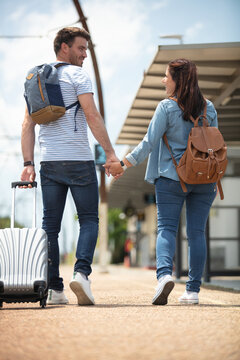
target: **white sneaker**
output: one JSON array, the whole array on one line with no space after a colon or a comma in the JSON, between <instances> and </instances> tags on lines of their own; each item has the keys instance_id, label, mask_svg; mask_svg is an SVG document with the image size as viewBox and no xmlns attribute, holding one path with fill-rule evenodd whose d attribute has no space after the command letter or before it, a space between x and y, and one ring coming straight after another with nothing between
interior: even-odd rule
<instances>
[{"instance_id":1,"label":"white sneaker","mask_svg":"<svg viewBox=\"0 0 240 360\"><path fill-rule=\"evenodd\" d=\"M49 289L48 292L47 302L45 302L49 305L67 304L69 302L64 293L64 291L58 291L51 289Z\"/></svg>"},{"instance_id":2,"label":"white sneaker","mask_svg":"<svg viewBox=\"0 0 240 360\"><path fill-rule=\"evenodd\" d=\"M197 292L193 292L185 290L184 294L178 299L180 303L185 304L198 304L199 302L198 294Z\"/></svg>"},{"instance_id":3,"label":"white sneaker","mask_svg":"<svg viewBox=\"0 0 240 360\"><path fill-rule=\"evenodd\" d=\"M87 279L85 275L79 272L75 272L74 271L72 280L70 282L70 287L77 297L78 301L78 305L94 305L95 303L93 296L91 292L91 288L90 287L91 281Z\"/></svg>"},{"instance_id":4,"label":"white sneaker","mask_svg":"<svg viewBox=\"0 0 240 360\"><path fill-rule=\"evenodd\" d=\"M168 297L170 293L174 287L175 283L174 285L173 279L171 275L164 275L158 280L158 284L156 288L156 293L152 300L152 304L155 305L166 305L168 301Z\"/></svg>"}]
</instances>

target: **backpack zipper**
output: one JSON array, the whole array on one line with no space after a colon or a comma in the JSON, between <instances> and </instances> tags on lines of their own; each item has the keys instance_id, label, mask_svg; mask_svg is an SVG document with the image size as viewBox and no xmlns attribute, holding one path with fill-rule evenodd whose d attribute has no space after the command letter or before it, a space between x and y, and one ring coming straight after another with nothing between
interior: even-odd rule
<instances>
[{"instance_id":1,"label":"backpack zipper","mask_svg":"<svg viewBox=\"0 0 240 360\"><path fill-rule=\"evenodd\" d=\"M42 100L43 100L43 103L45 101L44 97L41 83L39 74L37 75L39 88Z\"/></svg>"}]
</instances>

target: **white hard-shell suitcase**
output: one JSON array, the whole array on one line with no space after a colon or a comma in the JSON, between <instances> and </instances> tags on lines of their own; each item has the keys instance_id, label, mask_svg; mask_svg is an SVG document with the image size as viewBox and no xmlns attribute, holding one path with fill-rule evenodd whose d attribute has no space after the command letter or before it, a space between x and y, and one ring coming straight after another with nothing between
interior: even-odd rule
<instances>
[{"instance_id":1,"label":"white hard-shell suitcase","mask_svg":"<svg viewBox=\"0 0 240 360\"><path fill-rule=\"evenodd\" d=\"M12 182L12 203L11 228L0 229L0 308L4 302L8 303L15 302L36 302L40 301L40 306L45 308L48 289L48 242L47 235L43 229L36 228L36 194L37 182ZM26 186L32 184L34 194L33 201L33 213L32 228L14 228L15 208L15 191L17 186ZM29 190L20 190L24 192Z\"/></svg>"}]
</instances>

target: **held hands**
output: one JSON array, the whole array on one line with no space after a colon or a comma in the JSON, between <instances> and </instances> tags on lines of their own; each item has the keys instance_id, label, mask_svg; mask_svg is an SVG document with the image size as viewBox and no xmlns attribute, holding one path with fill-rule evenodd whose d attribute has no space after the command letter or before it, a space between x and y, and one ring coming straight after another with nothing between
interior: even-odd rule
<instances>
[{"instance_id":1,"label":"held hands","mask_svg":"<svg viewBox=\"0 0 240 360\"><path fill-rule=\"evenodd\" d=\"M105 168L105 171L108 176L112 175L115 179L117 179L121 176L123 175L124 171L122 166L121 165L119 160L117 161L112 161L108 162L108 160L105 165L102 166Z\"/></svg>"},{"instance_id":2,"label":"held hands","mask_svg":"<svg viewBox=\"0 0 240 360\"><path fill-rule=\"evenodd\" d=\"M108 159L108 157L105 165L103 165L105 169L107 175L110 176L110 174L116 179L123 175L125 169L133 166L125 157L124 160L120 162L119 158L118 160Z\"/></svg>"}]
</instances>

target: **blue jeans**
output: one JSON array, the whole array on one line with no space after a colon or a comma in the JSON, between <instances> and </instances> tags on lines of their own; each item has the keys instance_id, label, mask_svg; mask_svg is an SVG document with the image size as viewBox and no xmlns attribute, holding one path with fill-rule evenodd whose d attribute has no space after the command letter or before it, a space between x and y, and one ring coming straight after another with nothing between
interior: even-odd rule
<instances>
[{"instance_id":1,"label":"blue jeans","mask_svg":"<svg viewBox=\"0 0 240 360\"><path fill-rule=\"evenodd\" d=\"M41 167L40 172L43 203L43 220L42 227L46 232L48 236L50 265L49 266L49 288L62 291L63 287L63 280L59 275L59 250L58 237L61 227L61 223L67 195L69 187L76 207L80 228L76 251L76 262L74 266L74 271L78 271L84 273L87 277L91 272L91 267L98 234L98 186L94 161L48 161L46 162L41 162Z\"/></svg>"},{"instance_id":2,"label":"blue jeans","mask_svg":"<svg viewBox=\"0 0 240 360\"><path fill-rule=\"evenodd\" d=\"M158 279L162 276L168 274L172 275L173 259L175 252L175 248L176 238L182 207L186 199L186 228L188 243L189 279L186 285L187 291L200 292L201 281L206 259L206 245L205 232L206 224L210 209L216 195L216 184L187 185L187 193L183 192L180 182L165 177L161 177L156 180L155 185L158 219L158 228L156 250L157 274Z\"/></svg>"}]
</instances>

